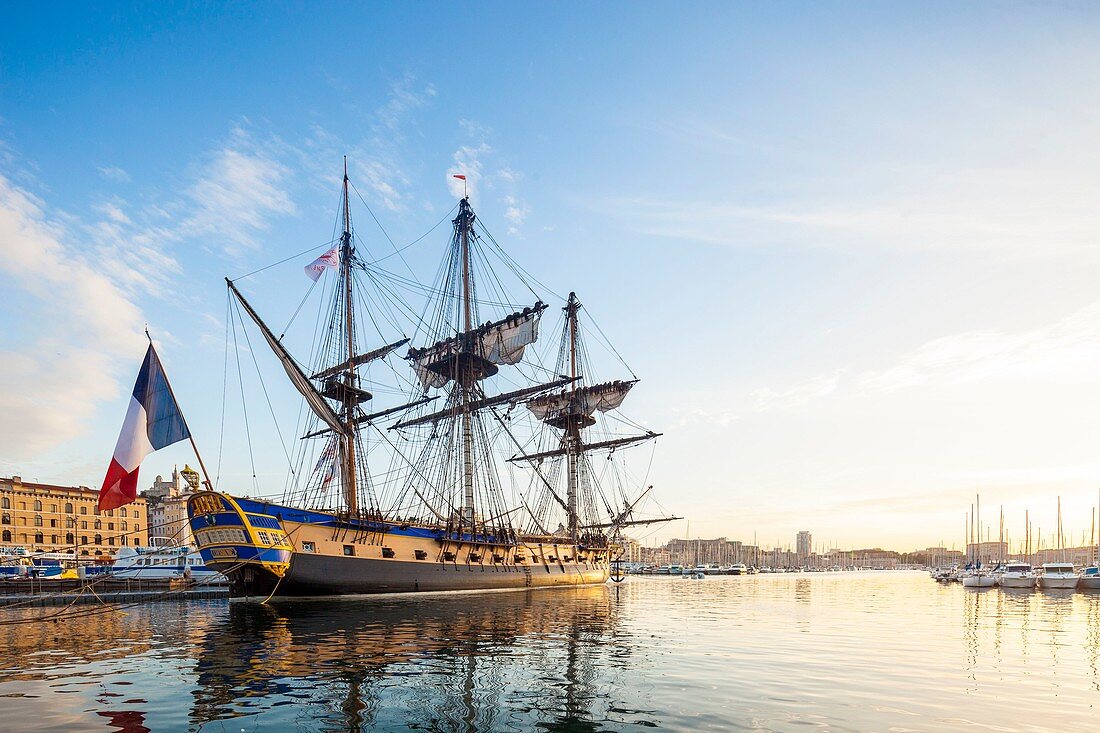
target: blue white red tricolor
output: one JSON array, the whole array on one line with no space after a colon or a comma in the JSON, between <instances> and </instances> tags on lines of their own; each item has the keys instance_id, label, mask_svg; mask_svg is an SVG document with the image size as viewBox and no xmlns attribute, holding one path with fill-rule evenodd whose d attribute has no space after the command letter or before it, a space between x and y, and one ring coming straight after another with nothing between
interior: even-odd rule
<instances>
[{"instance_id":1,"label":"blue white red tricolor","mask_svg":"<svg viewBox=\"0 0 1100 733\"><path fill-rule=\"evenodd\" d=\"M137 496L138 472L141 462L149 453L190 437L184 418L171 392L158 356L151 343L139 372L119 438L99 496L99 510L108 510L133 502Z\"/></svg>"}]
</instances>

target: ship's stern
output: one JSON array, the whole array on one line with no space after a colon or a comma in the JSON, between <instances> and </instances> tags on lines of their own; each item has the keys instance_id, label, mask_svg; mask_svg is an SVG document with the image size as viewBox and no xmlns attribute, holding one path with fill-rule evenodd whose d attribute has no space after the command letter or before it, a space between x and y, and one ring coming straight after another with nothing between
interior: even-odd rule
<instances>
[{"instance_id":1,"label":"ship's stern","mask_svg":"<svg viewBox=\"0 0 1100 733\"><path fill-rule=\"evenodd\" d=\"M263 514L251 514L244 511L232 497L215 491L203 491L192 494L187 505L190 524L198 548L206 566L225 575L228 580L231 599L264 601L274 594L289 568L293 548L279 518Z\"/></svg>"}]
</instances>

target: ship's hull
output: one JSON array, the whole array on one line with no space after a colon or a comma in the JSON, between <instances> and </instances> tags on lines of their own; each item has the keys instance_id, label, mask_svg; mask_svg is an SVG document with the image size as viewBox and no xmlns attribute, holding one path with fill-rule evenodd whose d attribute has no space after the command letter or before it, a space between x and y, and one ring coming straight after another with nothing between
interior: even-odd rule
<instances>
[{"instance_id":1,"label":"ship's hull","mask_svg":"<svg viewBox=\"0 0 1100 733\"><path fill-rule=\"evenodd\" d=\"M1035 588L1037 582L1035 576L1024 576L1016 575L1012 576L1006 575L1002 577L1000 582L1003 587L1014 588L1022 588L1031 589Z\"/></svg>"},{"instance_id":2,"label":"ship's hull","mask_svg":"<svg viewBox=\"0 0 1100 733\"><path fill-rule=\"evenodd\" d=\"M609 580L612 548L577 544L551 537L520 537L508 544L490 536L448 532L442 528L391 523L381 519L353 520L330 513L300 509L202 491L188 502L192 529L207 568L221 572L229 579L230 598L255 601L373 594L516 589L599 584Z\"/></svg>"},{"instance_id":3,"label":"ship's hull","mask_svg":"<svg viewBox=\"0 0 1100 733\"><path fill-rule=\"evenodd\" d=\"M362 558L296 553L291 557L290 567L282 577L261 569L242 567L230 572L230 596L235 600L256 601L368 594L520 589L538 587L602 584L610 577L607 567L568 565L545 567L504 567Z\"/></svg>"},{"instance_id":4,"label":"ship's hull","mask_svg":"<svg viewBox=\"0 0 1100 733\"><path fill-rule=\"evenodd\" d=\"M1078 583L1078 577L1075 575L1050 575L1040 576L1039 581L1039 586L1044 589L1075 589Z\"/></svg>"}]
</instances>

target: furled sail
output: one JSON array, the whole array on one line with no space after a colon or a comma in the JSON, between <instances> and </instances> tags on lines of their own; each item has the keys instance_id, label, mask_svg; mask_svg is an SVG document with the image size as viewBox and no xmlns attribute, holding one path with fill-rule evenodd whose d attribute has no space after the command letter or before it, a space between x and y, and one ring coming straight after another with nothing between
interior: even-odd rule
<instances>
[{"instance_id":1,"label":"furled sail","mask_svg":"<svg viewBox=\"0 0 1100 733\"><path fill-rule=\"evenodd\" d=\"M350 368L361 365L386 356L401 346L407 343L410 339L406 338L396 342L377 348L369 352L357 355L339 364L312 375L311 379L323 379L346 371Z\"/></svg>"},{"instance_id":2,"label":"furled sail","mask_svg":"<svg viewBox=\"0 0 1100 733\"><path fill-rule=\"evenodd\" d=\"M632 387L636 384L636 380L628 381L617 380L609 382L539 396L527 401L526 405L536 418L551 424L559 423L564 417L577 416L590 417L595 411L606 412L619 407Z\"/></svg>"},{"instance_id":3,"label":"furled sail","mask_svg":"<svg viewBox=\"0 0 1100 733\"><path fill-rule=\"evenodd\" d=\"M547 306L539 300L534 306L515 313L499 321L488 323L425 348L410 348L407 357L410 361L423 389L440 388L456 377L456 372L460 365L471 368L471 360L461 358L471 356L486 366L481 367L474 377L481 379L496 373L495 365L516 364L521 360L526 346L537 341L539 320Z\"/></svg>"},{"instance_id":4,"label":"furled sail","mask_svg":"<svg viewBox=\"0 0 1100 733\"><path fill-rule=\"evenodd\" d=\"M339 435L347 435L347 429L320 393L315 389L306 375L230 280L226 277L226 282L235 296L255 323L278 358L291 381L304 398L314 413Z\"/></svg>"}]
</instances>

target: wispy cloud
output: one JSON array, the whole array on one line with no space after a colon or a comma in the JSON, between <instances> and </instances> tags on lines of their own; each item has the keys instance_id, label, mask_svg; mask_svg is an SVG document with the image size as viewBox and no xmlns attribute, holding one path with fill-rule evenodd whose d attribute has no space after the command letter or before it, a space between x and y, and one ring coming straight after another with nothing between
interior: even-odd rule
<instances>
[{"instance_id":1,"label":"wispy cloud","mask_svg":"<svg viewBox=\"0 0 1100 733\"><path fill-rule=\"evenodd\" d=\"M1053 323L1037 328L1013 333L995 330L965 332L932 340L901 356L894 366L860 375L859 382L864 387L876 390L893 390L935 384L960 384L1010 378L1033 378L1064 379L1079 376L1091 376L1100 364L1100 303L1094 303Z\"/></svg>"},{"instance_id":2,"label":"wispy cloud","mask_svg":"<svg viewBox=\"0 0 1100 733\"><path fill-rule=\"evenodd\" d=\"M521 235L520 229L530 212L530 207L525 201L509 194L502 197L502 202L506 207L504 217L509 223L508 234L515 236Z\"/></svg>"},{"instance_id":3,"label":"wispy cloud","mask_svg":"<svg viewBox=\"0 0 1100 733\"><path fill-rule=\"evenodd\" d=\"M127 171L119 167L113 166L102 166L97 168L101 176L108 180L121 183L126 183L131 181L131 177Z\"/></svg>"},{"instance_id":4,"label":"wispy cloud","mask_svg":"<svg viewBox=\"0 0 1100 733\"><path fill-rule=\"evenodd\" d=\"M243 129L237 128L228 144L213 153L204 165L198 179L187 191L191 211L178 228L182 237L203 237L218 243L227 253L234 254L258 247L258 235L270 228L272 218L295 213L295 206L284 186L289 170L260 146Z\"/></svg>"},{"instance_id":5,"label":"wispy cloud","mask_svg":"<svg viewBox=\"0 0 1100 733\"><path fill-rule=\"evenodd\" d=\"M0 443L8 454L29 458L80 434L99 403L115 395L118 357L140 355L142 312L111 275L122 269L119 264L102 260L97 251L83 246L78 233L48 218L41 201L0 175L0 272L7 278L6 292L17 293L26 310L35 314L10 327L0 348L0 383L5 384L0 396ZM32 324L51 323L47 331L32 328Z\"/></svg>"},{"instance_id":6,"label":"wispy cloud","mask_svg":"<svg viewBox=\"0 0 1100 733\"><path fill-rule=\"evenodd\" d=\"M453 164L447 173L447 181L451 195L459 199L467 190L472 200L476 201L481 187L483 175L483 157L490 153L492 149L488 144L481 142L474 145L462 145L453 153ZM452 177L457 174L466 176L465 182Z\"/></svg>"}]
</instances>

